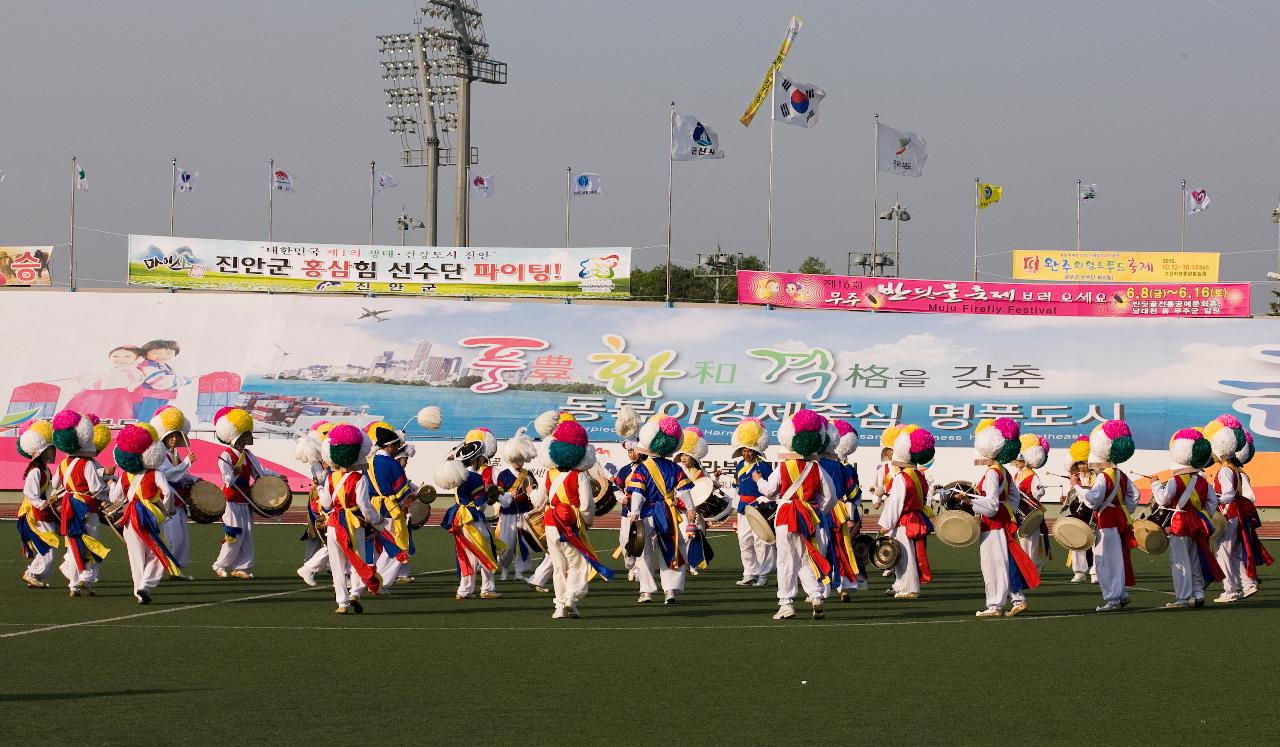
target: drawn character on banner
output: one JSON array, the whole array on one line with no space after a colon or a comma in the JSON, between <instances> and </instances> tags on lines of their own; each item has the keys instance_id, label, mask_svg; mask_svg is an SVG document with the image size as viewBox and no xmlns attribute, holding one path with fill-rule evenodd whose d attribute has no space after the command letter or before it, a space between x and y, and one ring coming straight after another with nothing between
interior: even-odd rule
<instances>
[{"instance_id":1,"label":"drawn character on banner","mask_svg":"<svg viewBox=\"0 0 1280 747\"><path fill-rule=\"evenodd\" d=\"M81 377L79 381L83 389L68 401L66 407L77 412L92 413L105 420L120 422L134 418L135 408L141 395L139 390L144 378L140 366L145 360L143 349L132 346L118 346L108 353L109 366L106 371Z\"/></svg>"},{"instance_id":2,"label":"drawn character on banner","mask_svg":"<svg viewBox=\"0 0 1280 747\"><path fill-rule=\"evenodd\" d=\"M607 334L602 338L605 345L611 352L589 354L588 360L602 365L593 374L593 378L603 383L613 395L623 397L638 394L649 399L657 399L663 397L661 383L663 379L678 379L685 375L686 371L667 367L678 356L674 350L668 349L657 352L644 361L633 354L625 352L626 340L621 335Z\"/></svg>"},{"instance_id":3,"label":"drawn character on banner","mask_svg":"<svg viewBox=\"0 0 1280 747\"><path fill-rule=\"evenodd\" d=\"M485 348L475 360L470 363L469 368L481 372L480 380L469 387L471 391L478 394L492 394L506 390L511 383L502 376L509 372L524 371L527 367L525 352L531 350L543 350L549 347L549 341L535 338L493 336L495 337L473 337L460 340L459 346L471 348Z\"/></svg>"},{"instance_id":4,"label":"drawn character on banner","mask_svg":"<svg viewBox=\"0 0 1280 747\"><path fill-rule=\"evenodd\" d=\"M172 340L152 340L141 347L145 359L139 363L138 367L143 377L142 385L139 390L140 396L134 408L134 417L140 421L149 421L158 409L173 402L177 398L179 386L187 384L189 380L178 377L169 362L181 352L177 342Z\"/></svg>"},{"instance_id":5,"label":"drawn character on banner","mask_svg":"<svg viewBox=\"0 0 1280 747\"><path fill-rule=\"evenodd\" d=\"M793 382L799 384L813 384L809 397L812 402L821 402L827 399L836 380L835 359L829 351L823 348L816 347L797 351L762 348L748 350L747 355L769 361L772 365L769 371L761 376L761 382L774 384L785 371L799 371L792 378Z\"/></svg>"}]
</instances>

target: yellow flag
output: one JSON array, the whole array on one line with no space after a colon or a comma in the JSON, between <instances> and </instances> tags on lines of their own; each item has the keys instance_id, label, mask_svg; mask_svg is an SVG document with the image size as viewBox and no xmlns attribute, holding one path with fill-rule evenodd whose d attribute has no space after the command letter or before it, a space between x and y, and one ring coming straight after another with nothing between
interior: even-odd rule
<instances>
[{"instance_id":1,"label":"yellow flag","mask_svg":"<svg viewBox=\"0 0 1280 747\"><path fill-rule=\"evenodd\" d=\"M799 16L792 16L788 28L778 52L765 74L764 78L753 99L740 119L741 123L745 126L749 126L758 110L770 93L775 71L780 70L789 52L792 42L804 24Z\"/></svg>"},{"instance_id":2,"label":"yellow flag","mask_svg":"<svg viewBox=\"0 0 1280 747\"><path fill-rule=\"evenodd\" d=\"M977 187L978 208L983 209L994 203L999 202L1002 196L1003 187L999 185L980 183Z\"/></svg>"}]
</instances>

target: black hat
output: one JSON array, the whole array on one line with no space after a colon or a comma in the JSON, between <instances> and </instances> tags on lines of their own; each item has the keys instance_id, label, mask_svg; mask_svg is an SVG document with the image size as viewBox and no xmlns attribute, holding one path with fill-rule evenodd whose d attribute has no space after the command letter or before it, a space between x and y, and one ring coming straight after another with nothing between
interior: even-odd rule
<instances>
[{"instance_id":1,"label":"black hat","mask_svg":"<svg viewBox=\"0 0 1280 747\"><path fill-rule=\"evenodd\" d=\"M402 443L402 439L399 433L392 429L381 426L375 428L374 433L374 440L377 446L380 447Z\"/></svg>"},{"instance_id":2,"label":"black hat","mask_svg":"<svg viewBox=\"0 0 1280 747\"><path fill-rule=\"evenodd\" d=\"M468 441L455 448L453 455L454 459L465 463L470 461L477 457L482 455L484 448L484 443L477 441Z\"/></svg>"}]
</instances>

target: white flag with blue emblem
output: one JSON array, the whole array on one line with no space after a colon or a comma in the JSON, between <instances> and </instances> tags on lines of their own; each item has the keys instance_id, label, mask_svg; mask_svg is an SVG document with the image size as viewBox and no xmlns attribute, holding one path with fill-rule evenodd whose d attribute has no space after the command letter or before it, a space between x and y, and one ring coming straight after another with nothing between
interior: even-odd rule
<instances>
[{"instance_id":1,"label":"white flag with blue emblem","mask_svg":"<svg viewBox=\"0 0 1280 747\"><path fill-rule=\"evenodd\" d=\"M193 192L196 179L198 176L198 172L193 172L180 167L176 171L176 191L181 192Z\"/></svg>"},{"instance_id":2,"label":"white flag with blue emblem","mask_svg":"<svg viewBox=\"0 0 1280 747\"><path fill-rule=\"evenodd\" d=\"M775 71L775 104L773 112L773 120L809 128L817 123L819 104L825 96L825 91L813 85L792 80Z\"/></svg>"},{"instance_id":3,"label":"white flag with blue emblem","mask_svg":"<svg viewBox=\"0 0 1280 747\"><path fill-rule=\"evenodd\" d=\"M720 149L718 135L693 115L672 113L671 151L670 158L676 161L686 161L724 158L724 152Z\"/></svg>"},{"instance_id":4,"label":"white flag with blue emblem","mask_svg":"<svg viewBox=\"0 0 1280 747\"><path fill-rule=\"evenodd\" d=\"M572 191L572 195L576 197L583 196L598 195L601 190L601 178L599 174L593 173L581 173L571 177Z\"/></svg>"}]
</instances>

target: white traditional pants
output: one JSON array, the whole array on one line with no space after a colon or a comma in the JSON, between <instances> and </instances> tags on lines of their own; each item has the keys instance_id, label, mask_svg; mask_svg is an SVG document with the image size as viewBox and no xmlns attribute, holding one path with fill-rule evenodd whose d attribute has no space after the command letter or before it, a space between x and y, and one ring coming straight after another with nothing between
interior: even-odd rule
<instances>
[{"instance_id":1,"label":"white traditional pants","mask_svg":"<svg viewBox=\"0 0 1280 747\"><path fill-rule=\"evenodd\" d=\"M639 583L641 593L656 593L660 581L662 592L684 592L687 564L683 565L677 570L670 569L665 563L657 542L657 535L651 518L643 519L645 530L645 539L643 552L634 565L635 575ZM682 531L676 535L681 556L687 557L687 540ZM659 577L655 579L654 570L660 568Z\"/></svg>"},{"instance_id":2,"label":"white traditional pants","mask_svg":"<svg viewBox=\"0 0 1280 747\"><path fill-rule=\"evenodd\" d=\"M1002 530L982 531L980 537L980 560L985 592L986 608L991 611L1001 609L1010 599L1009 561L1007 539Z\"/></svg>"},{"instance_id":3,"label":"white traditional pants","mask_svg":"<svg viewBox=\"0 0 1280 747\"><path fill-rule=\"evenodd\" d=\"M134 593L155 588L163 577L165 572L164 565L158 557L148 549L139 535L131 526L125 526L123 532L133 585Z\"/></svg>"},{"instance_id":4,"label":"white traditional pants","mask_svg":"<svg viewBox=\"0 0 1280 747\"><path fill-rule=\"evenodd\" d=\"M629 514L620 515L620 524L618 546L625 549L628 540L631 522L631 518ZM624 551L622 554L625 568L630 571L634 567L635 559Z\"/></svg>"},{"instance_id":5,"label":"white traditional pants","mask_svg":"<svg viewBox=\"0 0 1280 747\"><path fill-rule=\"evenodd\" d=\"M407 563L398 560L395 555L390 554L383 550L379 550L375 563L375 567L384 585L389 586L394 583L401 575L405 575L405 567Z\"/></svg>"},{"instance_id":6,"label":"white traditional pants","mask_svg":"<svg viewBox=\"0 0 1280 747\"><path fill-rule=\"evenodd\" d=\"M1124 550L1123 544L1124 540L1116 528L1099 528L1096 533L1093 549L1093 565L1092 572L1096 577L1104 602L1108 604L1118 604L1129 596L1125 589ZM1079 556L1084 556L1085 552L1079 552Z\"/></svg>"},{"instance_id":7,"label":"white traditional pants","mask_svg":"<svg viewBox=\"0 0 1280 747\"><path fill-rule=\"evenodd\" d=\"M253 520L252 510L246 502L228 502L221 521L225 526L243 529L241 533L236 537L234 542L228 542L230 537L225 538L213 566L214 570L231 571L250 571L254 567Z\"/></svg>"},{"instance_id":8,"label":"white traditional pants","mask_svg":"<svg viewBox=\"0 0 1280 747\"><path fill-rule=\"evenodd\" d=\"M525 516L522 512L514 514L500 514L497 527L499 539L507 546L498 557L498 565L504 572L513 568L518 576L527 576L532 564L531 558L522 558L520 551L519 529L525 525Z\"/></svg>"},{"instance_id":9,"label":"white traditional pants","mask_svg":"<svg viewBox=\"0 0 1280 747\"><path fill-rule=\"evenodd\" d=\"M1045 559L1041 535L1037 532L1032 537L1026 538L1019 538L1018 543L1032 560L1038 570L1043 571Z\"/></svg>"},{"instance_id":10,"label":"white traditional pants","mask_svg":"<svg viewBox=\"0 0 1280 747\"><path fill-rule=\"evenodd\" d=\"M175 508L175 513L161 525L161 533L166 544L172 552L179 566L184 569L189 563L190 555L188 513L185 507Z\"/></svg>"},{"instance_id":11,"label":"white traditional pants","mask_svg":"<svg viewBox=\"0 0 1280 747\"><path fill-rule=\"evenodd\" d=\"M317 548L307 559L301 567L313 575L331 567L330 566L327 543L327 540L325 544L317 544ZM313 544L310 540L307 545Z\"/></svg>"},{"instance_id":12,"label":"white traditional pants","mask_svg":"<svg viewBox=\"0 0 1280 747\"><path fill-rule=\"evenodd\" d=\"M1189 602L1194 598L1197 588L1195 581L1193 569L1198 568L1199 562L1194 538L1174 535L1169 535L1169 556L1175 597L1178 602Z\"/></svg>"},{"instance_id":13,"label":"white traditional pants","mask_svg":"<svg viewBox=\"0 0 1280 747\"><path fill-rule=\"evenodd\" d=\"M1239 594L1241 590L1241 578L1244 559L1238 520L1230 519L1227 523L1227 527L1216 551L1216 558L1224 573L1223 590L1225 594Z\"/></svg>"},{"instance_id":14,"label":"white traditional pants","mask_svg":"<svg viewBox=\"0 0 1280 747\"><path fill-rule=\"evenodd\" d=\"M892 588L895 593L919 593L921 589L921 583L914 542L907 538L907 528L899 526L894 529L892 536L898 543L900 552L897 563L893 569L895 578Z\"/></svg>"},{"instance_id":15,"label":"white traditional pants","mask_svg":"<svg viewBox=\"0 0 1280 747\"><path fill-rule=\"evenodd\" d=\"M43 583L55 568L56 558L56 548L51 548L45 552L37 555L30 561L26 570L26 574L32 576ZM58 534L59 529L58 525L52 522L37 522L37 526L42 533ZM19 521L26 521L20 517Z\"/></svg>"},{"instance_id":16,"label":"white traditional pants","mask_svg":"<svg viewBox=\"0 0 1280 747\"><path fill-rule=\"evenodd\" d=\"M566 542L561 541L558 529L551 527L546 527L546 536L548 547L548 555L554 568L552 578L556 607L567 607L575 605L587 592L591 568L581 553Z\"/></svg>"},{"instance_id":17,"label":"white traditional pants","mask_svg":"<svg viewBox=\"0 0 1280 747\"><path fill-rule=\"evenodd\" d=\"M776 536L777 596L780 605L792 603L797 595L799 588L803 588L807 599L811 601L823 599L823 587L816 575L811 562L802 536L792 532L785 526L775 527ZM821 533L815 536L820 553L822 550Z\"/></svg>"},{"instance_id":18,"label":"white traditional pants","mask_svg":"<svg viewBox=\"0 0 1280 747\"><path fill-rule=\"evenodd\" d=\"M72 589L85 584L93 584L98 581L100 570L98 562L86 562L86 569L82 572L78 569L72 549L68 541L63 560L59 569L68 580L68 588ZM97 513L90 513L85 518L84 527L85 534L96 539L100 539L101 522Z\"/></svg>"},{"instance_id":19,"label":"white traditional pants","mask_svg":"<svg viewBox=\"0 0 1280 747\"><path fill-rule=\"evenodd\" d=\"M1088 551L1078 550L1073 550L1069 552L1069 557L1072 573L1080 573L1091 574L1096 581L1096 572L1089 560Z\"/></svg>"},{"instance_id":20,"label":"white traditional pants","mask_svg":"<svg viewBox=\"0 0 1280 747\"><path fill-rule=\"evenodd\" d=\"M340 606L347 606L353 597L359 597L365 589L363 582L353 568L336 537L336 528L326 527L326 547L334 590L336 603ZM364 531L362 527L357 527L352 530L352 539L357 547L362 547L364 542Z\"/></svg>"},{"instance_id":21,"label":"white traditional pants","mask_svg":"<svg viewBox=\"0 0 1280 747\"><path fill-rule=\"evenodd\" d=\"M743 514L737 514L736 528L740 549L740 554L744 578L767 578L768 574L776 567L776 547L765 543L755 532Z\"/></svg>"},{"instance_id":22,"label":"white traditional pants","mask_svg":"<svg viewBox=\"0 0 1280 747\"><path fill-rule=\"evenodd\" d=\"M496 590L494 573L483 566L478 558L468 550L466 550L467 557L473 569L473 573L461 575L457 593L466 597L475 593L475 579L478 574L480 578L480 593L490 593ZM484 535L484 541L488 542L491 535L491 530L487 522L482 520L475 523Z\"/></svg>"},{"instance_id":23,"label":"white traditional pants","mask_svg":"<svg viewBox=\"0 0 1280 747\"><path fill-rule=\"evenodd\" d=\"M548 586L553 575L554 567L551 559L550 552L544 555L542 560L529 578L528 583L532 585L544 587Z\"/></svg>"}]
</instances>

